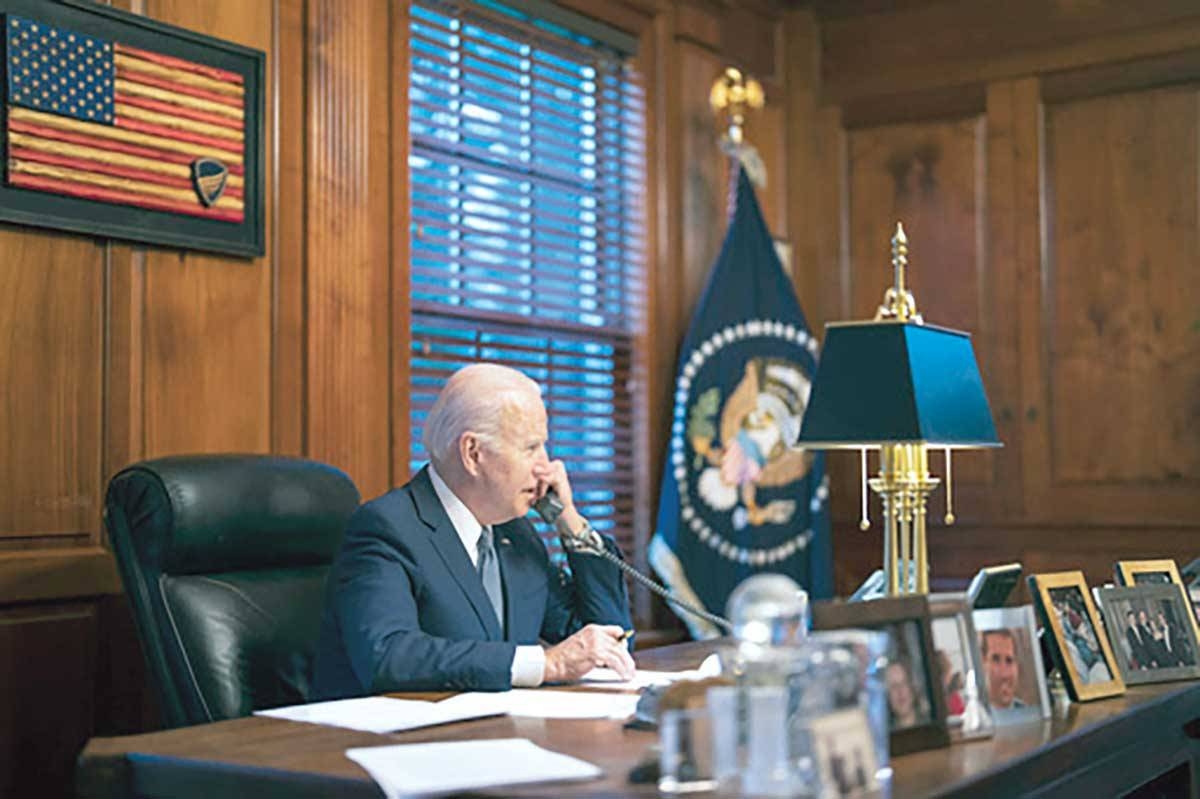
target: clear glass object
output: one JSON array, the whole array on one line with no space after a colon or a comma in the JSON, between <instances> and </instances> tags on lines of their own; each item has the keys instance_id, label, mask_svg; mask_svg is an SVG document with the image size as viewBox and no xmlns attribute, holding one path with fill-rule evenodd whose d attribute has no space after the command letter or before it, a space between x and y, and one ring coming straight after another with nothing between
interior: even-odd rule
<instances>
[{"instance_id":1,"label":"clear glass object","mask_svg":"<svg viewBox=\"0 0 1200 799\"><path fill-rule=\"evenodd\" d=\"M712 790L718 785L714 776L712 716L708 707L664 710L659 718L660 769L658 788L661 794L675 795Z\"/></svg>"},{"instance_id":2,"label":"clear glass object","mask_svg":"<svg viewBox=\"0 0 1200 799\"><path fill-rule=\"evenodd\" d=\"M737 586L727 601L727 615L733 626L733 634L738 643L761 646L797 646L807 637L809 622L809 603L807 593L796 583L785 575L771 574L760 574L747 579Z\"/></svg>"}]
</instances>

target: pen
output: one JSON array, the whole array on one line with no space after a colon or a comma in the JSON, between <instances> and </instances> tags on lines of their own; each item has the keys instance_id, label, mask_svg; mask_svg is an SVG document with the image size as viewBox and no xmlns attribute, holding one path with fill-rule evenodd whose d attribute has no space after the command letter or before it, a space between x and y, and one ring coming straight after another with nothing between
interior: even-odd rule
<instances>
[{"instance_id":1,"label":"pen","mask_svg":"<svg viewBox=\"0 0 1200 799\"><path fill-rule=\"evenodd\" d=\"M626 629L623 633L620 639L621 643L627 642L636 632L632 629Z\"/></svg>"}]
</instances>

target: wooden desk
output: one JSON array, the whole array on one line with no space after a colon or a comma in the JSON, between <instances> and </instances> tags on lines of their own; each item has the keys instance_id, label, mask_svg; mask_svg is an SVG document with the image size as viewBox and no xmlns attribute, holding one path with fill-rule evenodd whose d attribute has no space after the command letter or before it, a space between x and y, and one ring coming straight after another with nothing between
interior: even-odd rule
<instances>
[{"instance_id":1,"label":"wooden desk","mask_svg":"<svg viewBox=\"0 0 1200 799\"><path fill-rule=\"evenodd\" d=\"M472 738L525 737L544 747L595 762L607 773L603 780L502 790L500 795L545 796L656 796L654 785L629 785L627 775L655 741L655 733L627 730L613 720L549 720L497 717L392 735L377 735L267 718L254 717L151 734L91 740L80 757L77 781L81 797L199 797L209 799L336 796L377 798L380 794L365 772L342 754L349 747ZM895 758L892 797L959 796L974 798L1023 796L1120 796L1162 774L1176 780L1155 796L1197 795L1195 775L1200 756L1200 683L1178 683L1132 688L1124 697L1072 706L1067 717L1004 730L993 738ZM693 642L637 654L640 667L667 670L694 667L712 646Z\"/></svg>"}]
</instances>

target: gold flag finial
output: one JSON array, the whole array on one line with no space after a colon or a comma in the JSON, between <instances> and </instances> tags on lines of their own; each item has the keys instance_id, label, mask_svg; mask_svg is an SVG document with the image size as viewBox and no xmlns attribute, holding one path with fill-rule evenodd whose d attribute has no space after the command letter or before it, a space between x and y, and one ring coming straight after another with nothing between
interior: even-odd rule
<instances>
[{"instance_id":1,"label":"gold flag finial","mask_svg":"<svg viewBox=\"0 0 1200 799\"><path fill-rule=\"evenodd\" d=\"M884 300L877 310L875 317L876 321L891 320L923 324L923 318L917 310L915 298L906 286L906 270L908 263L908 241L901 222L897 222L896 230L891 240L891 259L894 272L894 284L886 290Z\"/></svg>"},{"instance_id":2,"label":"gold flag finial","mask_svg":"<svg viewBox=\"0 0 1200 799\"><path fill-rule=\"evenodd\" d=\"M728 113L728 122L723 138L734 145L740 145L744 140L745 117L748 110L757 110L763 107L765 100L764 90L760 82L744 74L741 70L734 67L727 67L713 84L710 91L710 105L714 113L719 116L723 113Z\"/></svg>"}]
</instances>

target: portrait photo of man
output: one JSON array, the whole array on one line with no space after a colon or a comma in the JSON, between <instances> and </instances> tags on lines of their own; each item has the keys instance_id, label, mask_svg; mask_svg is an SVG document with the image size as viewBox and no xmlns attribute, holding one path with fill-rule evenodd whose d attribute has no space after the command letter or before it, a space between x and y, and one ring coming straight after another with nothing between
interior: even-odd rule
<instances>
[{"instance_id":1,"label":"portrait photo of man","mask_svg":"<svg viewBox=\"0 0 1200 799\"><path fill-rule=\"evenodd\" d=\"M995 710L1003 710L1024 708L1027 704L1016 694L1020 675L1020 664L1018 658L1016 637L1012 630L1006 629L984 631L981 635L982 651L990 706Z\"/></svg>"}]
</instances>

